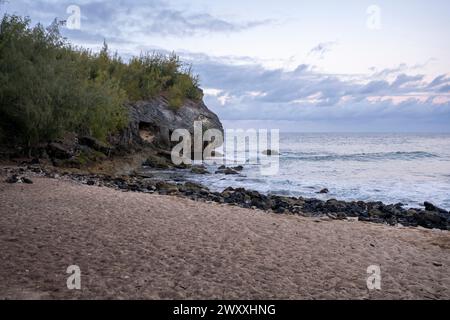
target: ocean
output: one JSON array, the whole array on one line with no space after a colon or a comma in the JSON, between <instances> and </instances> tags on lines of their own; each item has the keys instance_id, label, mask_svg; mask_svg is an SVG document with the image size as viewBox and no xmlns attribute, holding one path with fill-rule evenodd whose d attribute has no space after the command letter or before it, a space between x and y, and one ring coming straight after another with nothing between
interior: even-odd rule
<instances>
[{"instance_id":1,"label":"ocean","mask_svg":"<svg viewBox=\"0 0 450 320\"><path fill-rule=\"evenodd\" d=\"M186 171L187 179L204 184L214 191L221 191L227 187L242 187L268 194L311 197L327 200L332 198L349 201L381 201L387 204L402 203L407 207L420 207L426 200L450 211L450 134L392 134L378 133L374 134L364 133L280 133L280 144L279 169L277 174L263 177L258 164L246 164L240 175L223 175L219 174L201 175L191 174ZM317 194L324 188L329 190L329 194ZM214 172L218 166L208 166L209 171Z\"/></svg>"}]
</instances>

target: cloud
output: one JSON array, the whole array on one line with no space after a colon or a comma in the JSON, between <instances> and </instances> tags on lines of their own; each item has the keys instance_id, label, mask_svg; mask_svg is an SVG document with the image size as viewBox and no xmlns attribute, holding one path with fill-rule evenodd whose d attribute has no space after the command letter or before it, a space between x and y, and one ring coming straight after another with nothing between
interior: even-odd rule
<instances>
[{"instance_id":1,"label":"cloud","mask_svg":"<svg viewBox=\"0 0 450 320\"><path fill-rule=\"evenodd\" d=\"M397 131L403 128L413 131L415 126L424 132L428 129L449 131L450 115L450 94L448 86L439 86L434 89L429 87L431 83L442 83L445 77L426 83L423 75L417 74L402 73L392 79L373 79L371 74L358 77L324 74L316 71L312 65L302 65L292 71L280 69L267 69L258 63L232 64L209 57L208 59L199 59L194 62L194 70L200 74L202 84L212 93L205 96L206 104L219 114L220 118L230 123L241 121L248 123L252 121L269 121L273 122L294 121L301 123L308 122L310 128L314 122L319 127L324 128L328 125L335 130L341 129L351 131L354 127L363 130L365 124L367 131L376 131L381 128L387 131Z\"/></svg>"},{"instance_id":2,"label":"cloud","mask_svg":"<svg viewBox=\"0 0 450 320\"><path fill-rule=\"evenodd\" d=\"M318 58L319 59L324 59L326 53L330 52L333 46L334 46L338 43L336 42L322 42L324 43L319 43L318 45L311 49L308 55L309 56L314 56Z\"/></svg>"},{"instance_id":3,"label":"cloud","mask_svg":"<svg viewBox=\"0 0 450 320\"><path fill-rule=\"evenodd\" d=\"M217 18L207 13L202 13L188 14L182 11L167 9L159 11L145 29L151 33L168 36L171 35L182 36L199 34L201 33L222 32L226 33L243 31L249 29L263 25L269 24L271 20L252 21L240 23L234 23L223 19Z\"/></svg>"},{"instance_id":4,"label":"cloud","mask_svg":"<svg viewBox=\"0 0 450 320\"><path fill-rule=\"evenodd\" d=\"M214 33L236 33L272 23L269 19L254 21L234 21L215 16L207 12L193 12L188 9L184 10L176 8L161 0L151 0L107 1L103 0L91 1L79 0L77 4L81 11L81 28L79 32L69 31L68 34L76 36L79 40L86 39L88 42L93 39L104 39L128 42L141 36L155 35L161 37L175 37L198 36ZM29 15L34 20L49 23L55 18L65 20L68 16L66 10L69 5L73 5L73 0L37 0L33 1L23 0L8 4L9 12Z\"/></svg>"},{"instance_id":5,"label":"cloud","mask_svg":"<svg viewBox=\"0 0 450 320\"><path fill-rule=\"evenodd\" d=\"M401 87L401 86L413 83L417 83L419 81L423 80L424 76L425 75L408 75L403 73L403 74L398 75L396 79L392 84L392 87Z\"/></svg>"},{"instance_id":6,"label":"cloud","mask_svg":"<svg viewBox=\"0 0 450 320\"><path fill-rule=\"evenodd\" d=\"M409 65L405 63L402 63L394 67L382 69L383 70L377 70L377 68L373 67L369 68L369 70L373 72L371 76L374 77L383 78L391 76L394 76L402 73L411 72L418 70L419 70L425 67L436 60L435 58L431 58L429 59L423 63L418 63L413 65Z\"/></svg>"},{"instance_id":7,"label":"cloud","mask_svg":"<svg viewBox=\"0 0 450 320\"><path fill-rule=\"evenodd\" d=\"M450 77L447 75L445 74L437 76L428 86L430 88L434 88L438 87L442 85L446 85L450 84Z\"/></svg>"}]
</instances>

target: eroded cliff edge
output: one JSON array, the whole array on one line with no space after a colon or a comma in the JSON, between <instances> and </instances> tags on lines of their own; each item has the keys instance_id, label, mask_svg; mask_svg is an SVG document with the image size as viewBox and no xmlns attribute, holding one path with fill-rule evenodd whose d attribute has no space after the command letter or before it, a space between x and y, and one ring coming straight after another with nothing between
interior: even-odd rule
<instances>
[{"instance_id":1,"label":"eroded cliff edge","mask_svg":"<svg viewBox=\"0 0 450 320\"><path fill-rule=\"evenodd\" d=\"M125 129L109 137L107 143L99 141L89 136L78 136L69 132L61 139L39 145L33 152L34 161L39 162L43 165L47 164L64 170L106 174L111 175L126 175L138 170L144 162L149 161L155 164L155 166L167 167L171 166L170 153L173 144L170 140L172 132L177 129L187 129L192 135L194 121L201 121L204 130L217 129L223 132L223 127L217 115L209 109L202 100L196 101L186 99L180 107L176 108L171 107L164 95L148 100L125 104L129 114L129 122ZM23 161L22 151L17 148L11 148L7 150L2 150L2 158L8 160Z\"/></svg>"},{"instance_id":2,"label":"eroded cliff edge","mask_svg":"<svg viewBox=\"0 0 450 320\"><path fill-rule=\"evenodd\" d=\"M112 139L112 144L126 148L137 145L140 146L146 146L151 145L162 150L170 151L171 147L170 137L173 131L177 129L188 129L193 135L193 125L195 121L201 121L204 130L211 129L217 129L223 132L223 127L217 115L210 110L208 108L202 100L195 102L187 99L181 107L175 109L170 107L168 101L165 97L161 96L160 97L150 100L133 103L126 106L128 108L130 120L128 128L124 130L121 134Z\"/></svg>"}]
</instances>

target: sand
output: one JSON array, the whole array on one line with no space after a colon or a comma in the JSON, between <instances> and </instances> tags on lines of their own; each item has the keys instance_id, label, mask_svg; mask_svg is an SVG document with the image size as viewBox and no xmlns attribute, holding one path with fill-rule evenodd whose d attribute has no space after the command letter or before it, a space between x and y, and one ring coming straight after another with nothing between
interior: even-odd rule
<instances>
[{"instance_id":1,"label":"sand","mask_svg":"<svg viewBox=\"0 0 450 320\"><path fill-rule=\"evenodd\" d=\"M275 299L450 299L450 233L446 231L393 227L368 223L311 219L285 215L278 215L217 204L196 202L183 198L117 191L112 189L81 185L70 181L33 177L33 185L0 183L0 299ZM369 290L366 285L367 269L371 265L379 265L381 269L381 290ZM81 270L81 290L69 290L66 285L68 265L78 265Z\"/></svg>"}]
</instances>

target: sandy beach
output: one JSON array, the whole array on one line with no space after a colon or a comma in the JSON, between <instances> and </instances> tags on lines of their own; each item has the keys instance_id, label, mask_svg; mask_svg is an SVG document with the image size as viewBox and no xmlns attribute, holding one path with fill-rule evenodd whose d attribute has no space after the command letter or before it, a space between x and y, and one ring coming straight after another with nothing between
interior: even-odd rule
<instances>
[{"instance_id":1,"label":"sandy beach","mask_svg":"<svg viewBox=\"0 0 450 320\"><path fill-rule=\"evenodd\" d=\"M1 176L0 190L0 299L7 299L294 299L450 299L450 233L446 231L393 227L369 223L307 218L287 215L280 215L219 204L197 202L177 197L118 191L108 188L82 185L74 182L33 176L33 184L6 184ZM376 264L381 267L381 290L367 290L367 267ZM66 285L68 265L78 265L81 270L81 290L69 290Z\"/></svg>"}]
</instances>

